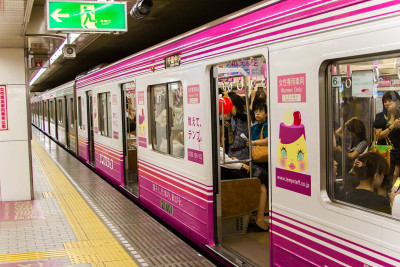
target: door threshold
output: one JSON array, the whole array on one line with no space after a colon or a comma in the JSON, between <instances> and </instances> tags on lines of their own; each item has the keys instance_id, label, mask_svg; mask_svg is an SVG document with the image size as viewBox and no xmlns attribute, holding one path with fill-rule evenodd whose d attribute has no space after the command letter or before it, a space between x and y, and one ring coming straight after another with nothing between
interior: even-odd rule
<instances>
[{"instance_id":1,"label":"door threshold","mask_svg":"<svg viewBox=\"0 0 400 267\"><path fill-rule=\"evenodd\" d=\"M220 244L214 246L206 245L206 247L215 253L220 256L226 261L230 263L231 265L239 267L246 266L253 267L257 267L257 265L250 260L242 256L228 248L227 248Z\"/></svg>"},{"instance_id":2,"label":"door threshold","mask_svg":"<svg viewBox=\"0 0 400 267\"><path fill-rule=\"evenodd\" d=\"M122 189L131 195L138 199L139 197L139 191L136 189L129 190L129 189L121 185L120 186L121 190Z\"/></svg>"}]
</instances>

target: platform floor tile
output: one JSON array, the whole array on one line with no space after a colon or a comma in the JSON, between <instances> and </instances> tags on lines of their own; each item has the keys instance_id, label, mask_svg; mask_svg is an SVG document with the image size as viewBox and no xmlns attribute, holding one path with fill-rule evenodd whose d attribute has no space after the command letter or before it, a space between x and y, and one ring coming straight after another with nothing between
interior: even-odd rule
<instances>
[{"instance_id":1,"label":"platform floor tile","mask_svg":"<svg viewBox=\"0 0 400 267\"><path fill-rule=\"evenodd\" d=\"M116 260L123 260L119 254L114 252L110 255L105 253L115 244L104 244L104 240L110 232L117 241L139 266L215 266L169 230L155 220L139 207L135 205L133 201L127 198L62 148L42 133L33 128L34 136L37 141L32 143L35 150L40 150L36 144L40 144L59 168L69 181L59 185L64 191L68 183L78 191L87 205L96 213L96 217L107 227L108 232L102 231L91 223L92 215L88 215L86 211L74 208L78 205L85 206L76 199L65 196L62 200L70 206L70 210L63 208L78 241L64 242L65 249L71 254L76 251L83 251L88 244L84 242L90 238L91 245L102 251L97 258L90 259L96 262L98 260L107 261L107 266L132 266L130 265L120 265ZM79 255L70 259L73 264L88 260ZM42 191L54 193L57 199L61 198L51 182L52 189ZM86 219L76 220L73 214L84 215ZM85 255L90 258L92 254L89 249ZM83 232L84 227L90 228ZM41 154L40 159L46 156Z\"/></svg>"}]
</instances>

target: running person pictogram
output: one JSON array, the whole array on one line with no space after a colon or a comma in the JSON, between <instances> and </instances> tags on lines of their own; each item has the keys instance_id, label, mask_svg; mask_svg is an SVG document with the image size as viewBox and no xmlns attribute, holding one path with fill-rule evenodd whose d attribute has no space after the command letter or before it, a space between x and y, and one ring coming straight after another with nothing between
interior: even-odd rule
<instances>
[{"instance_id":1,"label":"running person pictogram","mask_svg":"<svg viewBox=\"0 0 400 267\"><path fill-rule=\"evenodd\" d=\"M82 15L81 16L82 27L87 28L96 28L95 24L97 21L95 18L94 5L85 5L81 6L81 11Z\"/></svg>"}]
</instances>

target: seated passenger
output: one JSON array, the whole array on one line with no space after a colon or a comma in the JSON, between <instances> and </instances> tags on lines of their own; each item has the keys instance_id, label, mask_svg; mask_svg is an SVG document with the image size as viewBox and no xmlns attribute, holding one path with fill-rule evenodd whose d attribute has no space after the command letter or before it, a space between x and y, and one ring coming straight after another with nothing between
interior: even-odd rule
<instances>
[{"instance_id":1,"label":"seated passenger","mask_svg":"<svg viewBox=\"0 0 400 267\"><path fill-rule=\"evenodd\" d=\"M348 120L345 124L350 134L351 141L347 148L346 173L348 173L353 166L355 159L360 155L365 152L368 147L368 144L366 138L366 132L364 123L360 119L353 117L352 119ZM341 127L334 133L342 138L342 129ZM342 148L338 147L336 149L342 150Z\"/></svg>"},{"instance_id":2,"label":"seated passenger","mask_svg":"<svg viewBox=\"0 0 400 267\"><path fill-rule=\"evenodd\" d=\"M257 123L252 126L251 129L251 145L253 146L257 145L262 146L268 146L268 134L267 111L267 107L265 103L259 103L254 106L253 111L254 116L257 122ZM268 166L267 162L262 162L264 163L253 163L267 170ZM246 144L248 147L249 145L248 140ZM261 131L263 134L262 138L261 135Z\"/></svg>"},{"instance_id":3,"label":"seated passenger","mask_svg":"<svg viewBox=\"0 0 400 267\"><path fill-rule=\"evenodd\" d=\"M388 166L386 160L378 154L373 152L369 152L360 156L355 163L354 170L359 181L359 185L348 193L345 198L345 201L357 205L370 209L391 214L391 208L389 200L385 197L374 192L375 188L379 188L381 186L384 176L384 174Z\"/></svg>"},{"instance_id":4,"label":"seated passenger","mask_svg":"<svg viewBox=\"0 0 400 267\"><path fill-rule=\"evenodd\" d=\"M252 113L252 122L256 122L255 114L254 113L255 109L254 109L257 104L266 104L267 98L266 94L262 87L258 87L257 90L252 90L251 94L250 105L250 109Z\"/></svg>"},{"instance_id":5,"label":"seated passenger","mask_svg":"<svg viewBox=\"0 0 400 267\"><path fill-rule=\"evenodd\" d=\"M172 145L172 155L177 157L181 157L181 159L184 155L184 141L183 132L181 131L182 132L175 133L173 138Z\"/></svg>"},{"instance_id":6,"label":"seated passenger","mask_svg":"<svg viewBox=\"0 0 400 267\"><path fill-rule=\"evenodd\" d=\"M248 131L247 116L244 111L245 104L243 100L240 96L236 94L230 96L233 106L231 113L232 117L231 118L231 125L233 132L234 138L233 142L230 146L228 152L228 156L237 158L241 160L248 159L249 157L249 151L246 145L246 139L241 138L241 133L248 137Z\"/></svg>"}]
</instances>

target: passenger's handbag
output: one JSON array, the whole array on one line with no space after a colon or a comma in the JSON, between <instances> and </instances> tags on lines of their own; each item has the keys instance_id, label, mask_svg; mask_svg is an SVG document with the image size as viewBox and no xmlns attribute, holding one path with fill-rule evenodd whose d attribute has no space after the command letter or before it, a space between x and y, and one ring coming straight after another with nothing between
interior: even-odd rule
<instances>
[{"instance_id":1,"label":"passenger's handbag","mask_svg":"<svg viewBox=\"0 0 400 267\"><path fill-rule=\"evenodd\" d=\"M393 146L389 138L387 137L385 138L386 142L386 145L379 145L377 144L379 137L380 134L379 133L376 137L375 141L371 149L371 152L373 152L377 153L383 157L387 161L388 165L388 169L387 169L385 174L388 174L390 171L390 153L393 148Z\"/></svg>"},{"instance_id":2,"label":"passenger's handbag","mask_svg":"<svg viewBox=\"0 0 400 267\"><path fill-rule=\"evenodd\" d=\"M253 161L257 163L261 163L268 162L268 146L266 146L254 145L252 149L252 155ZM264 126L263 126L261 131L259 140L262 140L263 138L263 130Z\"/></svg>"}]
</instances>

